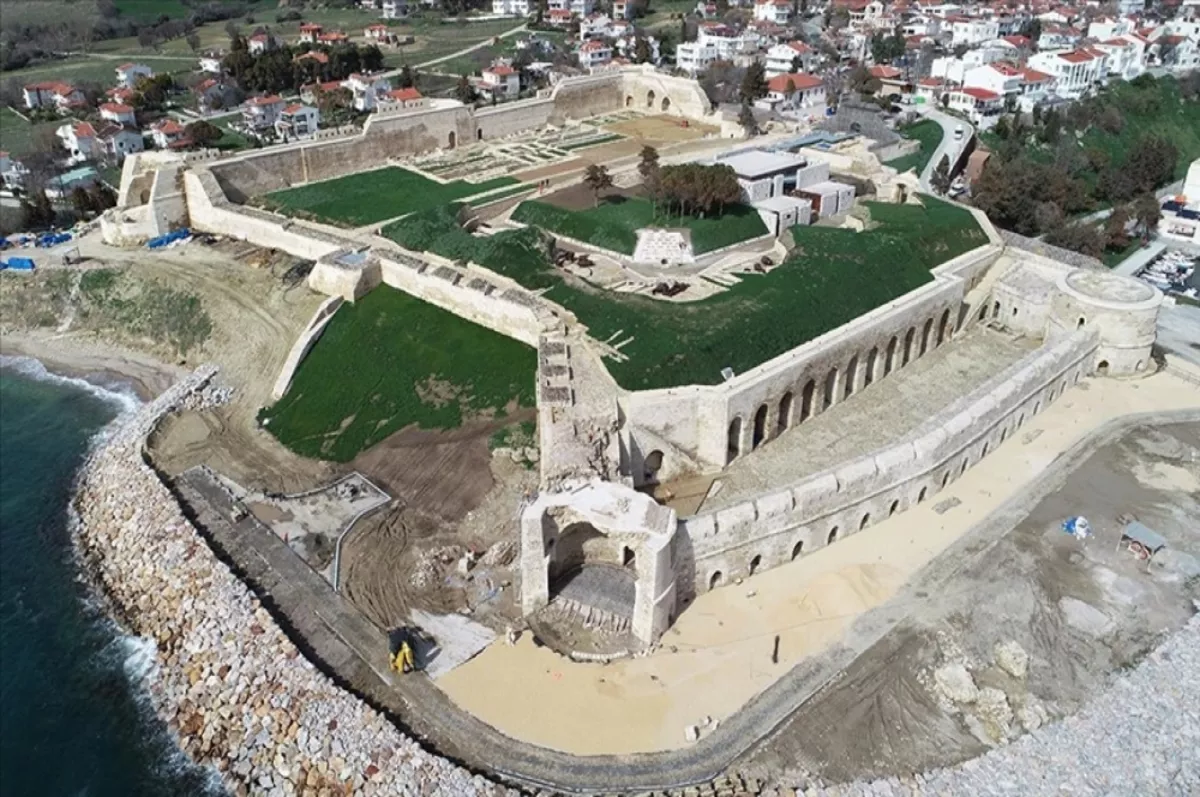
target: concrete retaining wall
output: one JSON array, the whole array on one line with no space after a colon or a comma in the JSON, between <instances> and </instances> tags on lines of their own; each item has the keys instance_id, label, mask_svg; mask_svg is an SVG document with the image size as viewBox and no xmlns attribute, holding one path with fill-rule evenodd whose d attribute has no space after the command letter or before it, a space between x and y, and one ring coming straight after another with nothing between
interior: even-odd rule
<instances>
[{"instance_id":1,"label":"concrete retaining wall","mask_svg":"<svg viewBox=\"0 0 1200 797\"><path fill-rule=\"evenodd\" d=\"M286 394L297 368L311 349L344 301L341 296L330 296L318 307L305 330L295 342L272 389L272 398L277 401Z\"/></svg>"},{"instance_id":2,"label":"concrete retaining wall","mask_svg":"<svg viewBox=\"0 0 1200 797\"><path fill-rule=\"evenodd\" d=\"M679 588L691 584L696 595L731 579L748 575L752 566L759 571L783 564L932 497L1018 430L1028 418L1040 412L1086 374L1099 342L1094 332L1079 332L1026 358L939 413L905 439L885 449L809 477L785 489L743 503L683 520L676 562Z\"/></svg>"}]
</instances>

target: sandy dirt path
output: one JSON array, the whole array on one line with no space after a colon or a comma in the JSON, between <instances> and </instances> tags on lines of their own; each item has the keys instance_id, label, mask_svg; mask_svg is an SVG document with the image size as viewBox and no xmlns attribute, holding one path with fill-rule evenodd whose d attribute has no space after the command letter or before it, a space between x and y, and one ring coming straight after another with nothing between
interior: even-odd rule
<instances>
[{"instance_id":1,"label":"sandy dirt path","mask_svg":"<svg viewBox=\"0 0 1200 797\"><path fill-rule=\"evenodd\" d=\"M1023 429L932 500L780 568L700 596L669 631L655 655L601 665L574 663L544 648L535 647L527 634L515 647L499 642L437 683L455 703L513 738L567 752L585 755L645 752L685 747L684 728L708 717L724 720L796 664L842 640L857 616L890 600L911 577L1014 494L1029 485L1075 442L1110 420L1135 412L1200 408L1200 390L1165 372L1140 381L1085 380L1043 413L1027 421ZM933 507L952 497L962 504L939 515ZM770 663L775 634L780 636L779 663Z\"/></svg>"}]
</instances>

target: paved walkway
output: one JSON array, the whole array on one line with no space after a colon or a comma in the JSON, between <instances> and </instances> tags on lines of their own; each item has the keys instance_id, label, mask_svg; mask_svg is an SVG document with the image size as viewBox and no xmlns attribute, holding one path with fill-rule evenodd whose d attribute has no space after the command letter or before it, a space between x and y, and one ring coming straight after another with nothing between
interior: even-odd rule
<instances>
[{"instance_id":1,"label":"paved walkway","mask_svg":"<svg viewBox=\"0 0 1200 797\"><path fill-rule=\"evenodd\" d=\"M928 103L918 112L924 116L937 122L942 127L943 135L936 150L920 176L921 191L928 193L936 193L930 183L934 172L944 156L948 156L952 167L960 156L964 148L975 134L975 129L969 122L943 112L933 105ZM956 139L955 131L959 126L964 130L961 139Z\"/></svg>"},{"instance_id":2,"label":"paved walkway","mask_svg":"<svg viewBox=\"0 0 1200 797\"><path fill-rule=\"evenodd\" d=\"M252 586L309 658L387 713L418 738L432 741L439 753L522 783L584 793L664 789L712 780L785 720L813 693L904 618L904 602L916 600L915 590L934 587L970 558L978 557L1043 495L1055 489L1056 477L1134 424L1200 418L1200 393L1172 377L1160 375L1138 382L1090 381L1026 424L1026 437L1041 431L1033 440L1013 438L945 491L963 500L963 506L937 517L926 504L830 547L826 553L866 545L880 558L879 534L894 539L903 518L922 526L930 554L946 553L909 580L890 602L858 619L831 649L770 677L773 683L696 744L677 751L624 755L574 755L519 741L458 708L424 676L398 677L387 671L384 635L301 561L277 537L251 519L230 523L228 499L219 491L181 479L177 487L222 554ZM746 588L767 589L770 579L795 579L790 566L759 575L743 586L709 592L719 600L743 599ZM550 725L563 718L543 710L541 693L533 693L524 708ZM558 660L559 671L578 668L612 674L612 668ZM726 685L751 675L736 661L737 672L722 675ZM705 613L701 598L680 620ZM538 683L537 672L518 673L529 685ZM488 692L492 684L480 679L475 690ZM821 552L800 561L820 560ZM1127 414L1154 407L1153 413ZM636 661L655 662L661 655ZM499 644L491 650L513 650Z\"/></svg>"}]
</instances>

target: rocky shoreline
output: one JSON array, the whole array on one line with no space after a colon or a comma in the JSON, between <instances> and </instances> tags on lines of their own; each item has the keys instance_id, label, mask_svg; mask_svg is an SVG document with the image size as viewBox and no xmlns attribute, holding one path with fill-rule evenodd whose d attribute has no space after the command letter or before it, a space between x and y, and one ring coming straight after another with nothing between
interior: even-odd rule
<instances>
[{"instance_id":1,"label":"rocky shoreline","mask_svg":"<svg viewBox=\"0 0 1200 797\"><path fill-rule=\"evenodd\" d=\"M195 401L217 370L208 365L187 376L150 403L120 420L89 458L80 475L74 506L78 518L76 541L82 559L128 632L154 641L159 671L148 686L154 704L191 760L215 770L230 793L316 797L353 794L462 797L516 794L426 751L363 701L335 685L299 652L248 588L217 558L143 457L143 441L164 414Z\"/></svg>"}]
</instances>

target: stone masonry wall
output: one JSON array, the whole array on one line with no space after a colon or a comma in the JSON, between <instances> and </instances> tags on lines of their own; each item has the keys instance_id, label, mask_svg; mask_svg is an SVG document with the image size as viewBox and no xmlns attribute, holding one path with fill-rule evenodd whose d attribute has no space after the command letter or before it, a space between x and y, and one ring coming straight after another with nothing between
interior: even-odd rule
<instances>
[{"instance_id":1,"label":"stone masonry wall","mask_svg":"<svg viewBox=\"0 0 1200 797\"><path fill-rule=\"evenodd\" d=\"M752 561L757 571L773 568L926 500L978 462L1086 374L1098 343L1095 332L1079 332L1022 360L950 406L893 446L809 477L779 492L682 521L675 561L681 594L692 584L696 594L750 573Z\"/></svg>"},{"instance_id":2,"label":"stone masonry wall","mask_svg":"<svg viewBox=\"0 0 1200 797\"><path fill-rule=\"evenodd\" d=\"M183 380L153 402L120 421L84 467L75 501L80 520L76 545L130 632L154 641L159 668L149 687L153 703L192 760L216 770L231 794L360 794L453 797L506 794L505 790L421 749L377 712L332 683L304 658L248 589L216 557L143 458L143 441L162 415L194 398L216 370L206 366Z\"/></svg>"}]
</instances>

